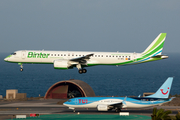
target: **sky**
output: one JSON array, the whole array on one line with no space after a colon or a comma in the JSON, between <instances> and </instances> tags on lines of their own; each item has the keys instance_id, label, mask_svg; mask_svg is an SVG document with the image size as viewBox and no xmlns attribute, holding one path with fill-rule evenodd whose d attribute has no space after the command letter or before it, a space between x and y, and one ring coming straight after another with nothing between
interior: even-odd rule
<instances>
[{"instance_id":1,"label":"sky","mask_svg":"<svg viewBox=\"0 0 180 120\"><path fill-rule=\"evenodd\" d=\"M105 51L114 52L118 51L121 52L143 52L153 40L157 37L159 33L164 32L168 34L164 46L163 53L169 53L176 52L180 53L180 36L180 1L178 0L102 0L0 0L0 53L12 53L17 50L51 50L74 51L98 51L107 52Z\"/></svg>"}]
</instances>

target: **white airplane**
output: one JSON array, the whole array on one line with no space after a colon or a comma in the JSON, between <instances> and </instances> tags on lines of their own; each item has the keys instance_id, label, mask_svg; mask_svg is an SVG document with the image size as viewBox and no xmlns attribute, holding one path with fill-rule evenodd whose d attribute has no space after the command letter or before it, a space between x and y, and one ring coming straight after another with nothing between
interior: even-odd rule
<instances>
[{"instance_id":1,"label":"white airplane","mask_svg":"<svg viewBox=\"0 0 180 120\"><path fill-rule=\"evenodd\" d=\"M54 68L57 69L70 69L74 67L78 68L80 74L85 72L86 74L87 70L83 68L86 67L98 65L114 65L118 66L123 65L129 65L143 63L151 61L159 60L164 59L169 57L165 55L161 55L164 43L166 37L166 33L160 33L157 37L148 47L144 52L140 53L136 53L112 52L88 52L68 51L52 51L38 50L40 51L34 50L22 50L16 51L12 54L8 56L4 59L4 61L14 63L18 63L21 67L20 71L23 71L23 64L54 64Z\"/></svg>"},{"instance_id":2,"label":"white airplane","mask_svg":"<svg viewBox=\"0 0 180 120\"><path fill-rule=\"evenodd\" d=\"M157 105L161 105L164 103L169 102L174 98L168 98L173 80L173 77L169 77L157 91L155 94L149 96L143 97L79 97L70 99L62 104L66 106L67 106L75 112L75 108L97 108L98 111L106 111L110 110L115 109L116 112L120 112L122 108L142 108L151 107Z\"/></svg>"}]
</instances>

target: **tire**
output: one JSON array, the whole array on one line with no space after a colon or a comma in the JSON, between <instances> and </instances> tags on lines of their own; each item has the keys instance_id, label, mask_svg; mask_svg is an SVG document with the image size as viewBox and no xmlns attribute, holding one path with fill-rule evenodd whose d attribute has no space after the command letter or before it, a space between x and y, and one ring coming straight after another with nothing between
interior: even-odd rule
<instances>
[{"instance_id":1,"label":"tire","mask_svg":"<svg viewBox=\"0 0 180 120\"><path fill-rule=\"evenodd\" d=\"M20 70L22 73L23 69L23 68L21 68Z\"/></svg>"},{"instance_id":2,"label":"tire","mask_svg":"<svg viewBox=\"0 0 180 120\"><path fill-rule=\"evenodd\" d=\"M115 111L116 112L118 113L122 110L120 108L116 108Z\"/></svg>"},{"instance_id":3,"label":"tire","mask_svg":"<svg viewBox=\"0 0 180 120\"><path fill-rule=\"evenodd\" d=\"M85 69L83 69L82 72L85 73L88 71Z\"/></svg>"},{"instance_id":4,"label":"tire","mask_svg":"<svg viewBox=\"0 0 180 120\"><path fill-rule=\"evenodd\" d=\"M84 72L81 70L79 70L79 74L82 74Z\"/></svg>"}]
</instances>

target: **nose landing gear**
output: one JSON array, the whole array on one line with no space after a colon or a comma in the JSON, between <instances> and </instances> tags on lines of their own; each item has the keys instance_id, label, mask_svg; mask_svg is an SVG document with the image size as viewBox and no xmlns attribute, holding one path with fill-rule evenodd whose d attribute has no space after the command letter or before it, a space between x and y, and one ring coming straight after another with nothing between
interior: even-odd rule
<instances>
[{"instance_id":1,"label":"nose landing gear","mask_svg":"<svg viewBox=\"0 0 180 120\"><path fill-rule=\"evenodd\" d=\"M23 69L23 64L22 63L18 63L20 66L20 70L22 73Z\"/></svg>"},{"instance_id":2,"label":"nose landing gear","mask_svg":"<svg viewBox=\"0 0 180 120\"><path fill-rule=\"evenodd\" d=\"M23 70L23 68L20 68L21 73Z\"/></svg>"}]
</instances>

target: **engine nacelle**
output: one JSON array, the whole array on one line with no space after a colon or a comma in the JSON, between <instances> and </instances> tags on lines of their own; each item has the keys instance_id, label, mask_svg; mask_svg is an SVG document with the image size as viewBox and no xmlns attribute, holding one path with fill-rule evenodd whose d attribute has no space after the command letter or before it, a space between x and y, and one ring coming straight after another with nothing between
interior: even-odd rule
<instances>
[{"instance_id":1,"label":"engine nacelle","mask_svg":"<svg viewBox=\"0 0 180 120\"><path fill-rule=\"evenodd\" d=\"M108 106L106 105L97 105L97 110L100 111L108 111Z\"/></svg>"},{"instance_id":2,"label":"engine nacelle","mask_svg":"<svg viewBox=\"0 0 180 120\"><path fill-rule=\"evenodd\" d=\"M57 69L68 69L69 65L67 60L55 60L54 63L54 68Z\"/></svg>"}]
</instances>

